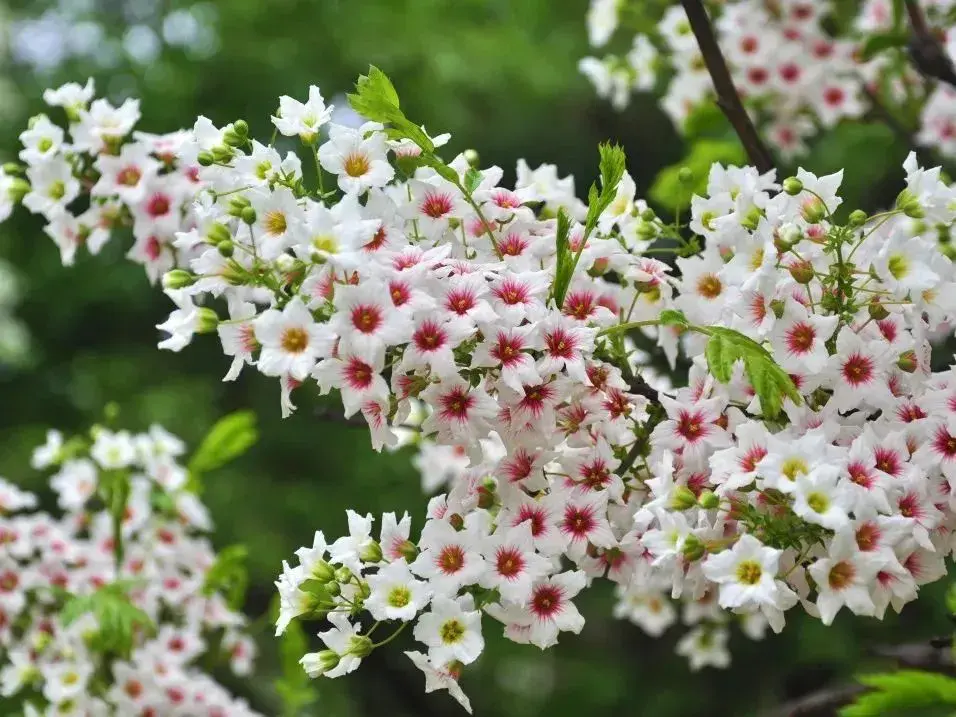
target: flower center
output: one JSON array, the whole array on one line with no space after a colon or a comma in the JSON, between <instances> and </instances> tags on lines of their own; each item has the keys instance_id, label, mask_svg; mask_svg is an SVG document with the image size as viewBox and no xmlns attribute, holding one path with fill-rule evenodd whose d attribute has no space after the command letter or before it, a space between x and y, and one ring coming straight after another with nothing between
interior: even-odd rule
<instances>
[{"instance_id":1,"label":"flower center","mask_svg":"<svg viewBox=\"0 0 956 717\"><path fill-rule=\"evenodd\" d=\"M370 161L366 154L359 152L353 152L346 157L344 163L344 169L346 174L351 177L356 178L361 177L368 173L370 169Z\"/></svg>"},{"instance_id":2,"label":"flower center","mask_svg":"<svg viewBox=\"0 0 956 717\"><path fill-rule=\"evenodd\" d=\"M282 332L281 345L286 352L295 354L303 352L308 347L308 334L302 327L291 327Z\"/></svg>"},{"instance_id":3,"label":"flower center","mask_svg":"<svg viewBox=\"0 0 956 717\"><path fill-rule=\"evenodd\" d=\"M267 234L274 236L279 236L285 233L287 229L287 221L284 213L279 210L275 209L266 213L264 220L264 226Z\"/></svg>"},{"instance_id":4,"label":"flower center","mask_svg":"<svg viewBox=\"0 0 956 717\"><path fill-rule=\"evenodd\" d=\"M389 592L387 600L388 605L395 608L405 608L411 601L411 592L406 586L396 586Z\"/></svg>"},{"instance_id":5,"label":"flower center","mask_svg":"<svg viewBox=\"0 0 956 717\"><path fill-rule=\"evenodd\" d=\"M463 625L457 619L451 619L442 624L440 630L440 636L444 644L454 644L462 640L466 631Z\"/></svg>"},{"instance_id":6,"label":"flower center","mask_svg":"<svg viewBox=\"0 0 956 717\"><path fill-rule=\"evenodd\" d=\"M697 290L698 294L707 299L712 300L720 296L722 289L722 284L719 278L713 274L705 274L700 277L697 282Z\"/></svg>"},{"instance_id":7,"label":"flower center","mask_svg":"<svg viewBox=\"0 0 956 717\"><path fill-rule=\"evenodd\" d=\"M736 570L736 576L738 581L745 585L754 585L758 583L762 575L762 568L759 562L752 560L744 560L739 563Z\"/></svg>"}]
</instances>

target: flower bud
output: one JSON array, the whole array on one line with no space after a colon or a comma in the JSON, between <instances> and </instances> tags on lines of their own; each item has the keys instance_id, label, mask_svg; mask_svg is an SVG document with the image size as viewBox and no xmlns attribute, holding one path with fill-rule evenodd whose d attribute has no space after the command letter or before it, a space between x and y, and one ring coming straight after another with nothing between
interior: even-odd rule
<instances>
[{"instance_id":1,"label":"flower bud","mask_svg":"<svg viewBox=\"0 0 956 717\"><path fill-rule=\"evenodd\" d=\"M915 219L921 219L925 217L925 211L918 201L915 200L907 204L903 208L903 212L905 216Z\"/></svg>"},{"instance_id":2,"label":"flower bud","mask_svg":"<svg viewBox=\"0 0 956 717\"><path fill-rule=\"evenodd\" d=\"M219 222L213 222L209 227L206 234L206 237L209 242L213 244L218 244L232 239L231 233L225 225Z\"/></svg>"},{"instance_id":3,"label":"flower bud","mask_svg":"<svg viewBox=\"0 0 956 717\"><path fill-rule=\"evenodd\" d=\"M814 224L818 223L824 219L827 213L827 209L821 198L814 196L805 199L801 205L801 215L807 223Z\"/></svg>"},{"instance_id":4,"label":"flower bud","mask_svg":"<svg viewBox=\"0 0 956 717\"><path fill-rule=\"evenodd\" d=\"M656 226L649 222L641 221L643 222L638 223L635 232L640 239L647 240L655 238L658 234L658 230Z\"/></svg>"},{"instance_id":5,"label":"flower bud","mask_svg":"<svg viewBox=\"0 0 956 717\"><path fill-rule=\"evenodd\" d=\"M857 228L865 224L868 218L867 212L858 209L851 212L848 218L849 226Z\"/></svg>"},{"instance_id":6,"label":"flower bud","mask_svg":"<svg viewBox=\"0 0 956 717\"><path fill-rule=\"evenodd\" d=\"M450 524L456 531L461 531L464 527L464 519L459 513L455 513L450 516L448 520Z\"/></svg>"},{"instance_id":7,"label":"flower bud","mask_svg":"<svg viewBox=\"0 0 956 717\"><path fill-rule=\"evenodd\" d=\"M652 208L648 207L643 210L640 215L640 218L647 222L651 222L656 218L656 214Z\"/></svg>"},{"instance_id":8,"label":"flower bud","mask_svg":"<svg viewBox=\"0 0 956 717\"><path fill-rule=\"evenodd\" d=\"M321 673L327 672L337 667L340 661L340 657L335 651L327 649L318 653L318 662Z\"/></svg>"},{"instance_id":9,"label":"flower bud","mask_svg":"<svg viewBox=\"0 0 956 717\"><path fill-rule=\"evenodd\" d=\"M814 279L814 270L812 264L805 261L801 261L788 266L789 272L794 280L800 284L808 284Z\"/></svg>"},{"instance_id":10,"label":"flower bud","mask_svg":"<svg viewBox=\"0 0 956 717\"><path fill-rule=\"evenodd\" d=\"M239 136L244 137L248 136L249 132L249 127L246 121L242 119L238 119L233 124L233 129Z\"/></svg>"},{"instance_id":11,"label":"flower bud","mask_svg":"<svg viewBox=\"0 0 956 717\"><path fill-rule=\"evenodd\" d=\"M773 313L776 318L782 318L785 308L785 301L778 299L773 299L769 305Z\"/></svg>"},{"instance_id":12,"label":"flower bud","mask_svg":"<svg viewBox=\"0 0 956 717\"><path fill-rule=\"evenodd\" d=\"M228 258L234 255L234 246L233 242L229 240L225 240L218 243L216 248L222 257Z\"/></svg>"},{"instance_id":13,"label":"flower bud","mask_svg":"<svg viewBox=\"0 0 956 717\"><path fill-rule=\"evenodd\" d=\"M210 333L216 330L219 324L219 317L213 309L206 307L200 307L197 311L197 334Z\"/></svg>"},{"instance_id":14,"label":"flower bud","mask_svg":"<svg viewBox=\"0 0 956 717\"><path fill-rule=\"evenodd\" d=\"M690 562L698 560L705 554L706 550L702 541L695 534L689 534L685 540L681 551L684 559Z\"/></svg>"},{"instance_id":15,"label":"flower bud","mask_svg":"<svg viewBox=\"0 0 956 717\"><path fill-rule=\"evenodd\" d=\"M367 545L363 546L359 553L359 559L366 563L377 563L382 561L383 555L381 548L378 542L371 540Z\"/></svg>"},{"instance_id":16,"label":"flower bud","mask_svg":"<svg viewBox=\"0 0 956 717\"><path fill-rule=\"evenodd\" d=\"M14 178L10 183L10 185L7 190L7 194L10 200L17 202L21 201L25 195L31 191L31 186L27 180L20 178Z\"/></svg>"},{"instance_id":17,"label":"flower bud","mask_svg":"<svg viewBox=\"0 0 956 717\"><path fill-rule=\"evenodd\" d=\"M233 129L226 129L223 135L223 140L226 145L230 147L239 147L245 143L245 137L241 136Z\"/></svg>"},{"instance_id":18,"label":"flower bud","mask_svg":"<svg viewBox=\"0 0 956 717\"><path fill-rule=\"evenodd\" d=\"M411 540L406 539L401 545L397 547L397 551L401 557L403 557L409 565L418 555L418 548Z\"/></svg>"},{"instance_id":19,"label":"flower bud","mask_svg":"<svg viewBox=\"0 0 956 717\"><path fill-rule=\"evenodd\" d=\"M694 176L693 172L690 168L685 166L686 167L681 167L678 173L678 181L683 184L688 185L694 182Z\"/></svg>"},{"instance_id":20,"label":"flower bud","mask_svg":"<svg viewBox=\"0 0 956 717\"><path fill-rule=\"evenodd\" d=\"M313 566L309 576L323 583L326 583L334 580L335 576L335 570L332 565L324 560L318 560Z\"/></svg>"},{"instance_id":21,"label":"flower bud","mask_svg":"<svg viewBox=\"0 0 956 717\"><path fill-rule=\"evenodd\" d=\"M364 635L357 635L351 637L348 644L348 654L361 658L367 657L373 651L373 644L370 638Z\"/></svg>"},{"instance_id":22,"label":"flower bud","mask_svg":"<svg viewBox=\"0 0 956 717\"><path fill-rule=\"evenodd\" d=\"M250 225L254 224L256 222L257 216L256 212L254 208L250 206L245 206L241 211L240 215L243 222Z\"/></svg>"},{"instance_id":23,"label":"flower bud","mask_svg":"<svg viewBox=\"0 0 956 717\"><path fill-rule=\"evenodd\" d=\"M162 280L163 287L166 289L177 290L190 286L195 283L197 278L194 274L182 269L173 269L164 274Z\"/></svg>"},{"instance_id":24,"label":"flower bud","mask_svg":"<svg viewBox=\"0 0 956 717\"><path fill-rule=\"evenodd\" d=\"M804 185L802 181L795 177L792 176L785 179L782 186L784 191L791 196L795 196L802 192L804 188Z\"/></svg>"},{"instance_id":25,"label":"flower bud","mask_svg":"<svg viewBox=\"0 0 956 717\"><path fill-rule=\"evenodd\" d=\"M697 503L697 498L693 492L686 486L683 485L676 488L671 498L671 505L673 509L681 511L694 507Z\"/></svg>"},{"instance_id":26,"label":"flower bud","mask_svg":"<svg viewBox=\"0 0 956 717\"><path fill-rule=\"evenodd\" d=\"M339 583L335 582L329 582L324 586L327 593L333 598L339 596L341 593L341 587Z\"/></svg>"},{"instance_id":27,"label":"flower bud","mask_svg":"<svg viewBox=\"0 0 956 717\"><path fill-rule=\"evenodd\" d=\"M230 162L234 155L234 151L231 147L224 145L219 145L212 148L212 156L215 162L226 164L226 163Z\"/></svg>"},{"instance_id":28,"label":"flower bud","mask_svg":"<svg viewBox=\"0 0 956 717\"><path fill-rule=\"evenodd\" d=\"M470 148L463 151L463 156L467 163L472 167L477 167L479 163L480 159L478 152L474 149Z\"/></svg>"},{"instance_id":29,"label":"flower bud","mask_svg":"<svg viewBox=\"0 0 956 717\"><path fill-rule=\"evenodd\" d=\"M352 570L345 566L341 566L335 570L334 577L337 582L342 583L346 583L350 582L353 576Z\"/></svg>"},{"instance_id":30,"label":"flower bud","mask_svg":"<svg viewBox=\"0 0 956 717\"><path fill-rule=\"evenodd\" d=\"M720 500L718 496L712 491L708 489L703 490L698 498L698 504L703 508L709 510L717 508L719 506Z\"/></svg>"},{"instance_id":31,"label":"flower bud","mask_svg":"<svg viewBox=\"0 0 956 717\"><path fill-rule=\"evenodd\" d=\"M887 318L891 314L880 302L878 298L874 298L868 305L868 313L871 318L876 321L881 321Z\"/></svg>"},{"instance_id":32,"label":"flower bud","mask_svg":"<svg viewBox=\"0 0 956 717\"><path fill-rule=\"evenodd\" d=\"M215 163L215 159L212 153L208 151L200 151L197 156L197 160L200 166L206 167L210 166Z\"/></svg>"},{"instance_id":33,"label":"flower bud","mask_svg":"<svg viewBox=\"0 0 956 717\"><path fill-rule=\"evenodd\" d=\"M913 350L908 350L900 354L900 355L896 365L901 370L907 373L913 373L919 368L917 356Z\"/></svg>"},{"instance_id":34,"label":"flower bud","mask_svg":"<svg viewBox=\"0 0 956 717\"><path fill-rule=\"evenodd\" d=\"M8 175L17 175L21 174L25 171L24 167L14 162L9 162L2 165L3 172Z\"/></svg>"}]
</instances>

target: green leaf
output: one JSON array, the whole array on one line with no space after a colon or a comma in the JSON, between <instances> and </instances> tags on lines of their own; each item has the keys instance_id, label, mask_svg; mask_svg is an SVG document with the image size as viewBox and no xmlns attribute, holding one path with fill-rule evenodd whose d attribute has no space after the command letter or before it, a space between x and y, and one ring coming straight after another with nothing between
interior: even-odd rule
<instances>
[{"instance_id":1,"label":"green leaf","mask_svg":"<svg viewBox=\"0 0 956 717\"><path fill-rule=\"evenodd\" d=\"M587 217L585 223L585 239L589 236L597 224L599 217L614 200L618 187L626 168L626 156L623 150L618 144L602 143L599 147L599 168L601 180L600 193L593 183L589 192L589 203Z\"/></svg>"},{"instance_id":2,"label":"green leaf","mask_svg":"<svg viewBox=\"0 0 956 717\"><path fill-rule=\"evenodd\" d=\"M573 270L573 258L569 247L570 217L563 207L558 210L557 219L556 244L556 262L555 277L551 292L557 306L562 308Z\"/></svg>"},{"instance_id":3,"label":"green leaf","mask_svg":"<svg viewBox=\"0 0 956 717\"><path fill-rule=\"evenodd\" d=\"M743 149L736 140L700 139L692 144L689 153L679 162L661 170L647 194L654 202L672 211L688 205L693 194L701 194L705 191L711 166L716 163L740 165L746 163L746 156ZM678 176L684 166L691 170L694 180L689 186L680 180Z\"/></svg>"},{"instance_id":4,"label":"green leaf","mask_svg":"<svg viewBox=\"0 0 956 717\"><path fill-rule=\"evenodd\" d=\"M466 173L464 179L464 186L466 191L469 195L474 193L478 189L483 177L481 171L480 171L474 167L470 167Z\"/></svg>"},{"instance_id":5,"label":"green leaf","mask_svg":"<svg viewBox=\"0 0 956 717\"><path fill-rule=\"evenodd\" d=\"M419 146L424 153L433 154L435 148L433 143L421 127L410 121L401 110L399 98L394 86L385 73L376 67L371 66L367 75L360 76L356 84L354 93L347 95L351 107L366 119L392 125L393 131L388 134L394 139L407 138Z\"/></svg>"},{"instance_id":6,"label":"green leaf","mask_svg":"<svg viewBox=\"0 0 956 717\"><path fill-rule=\"evenodd\" d=\"M874 689L859 696L854 703L841 709L839 713L841 717L883 717L891 713L910 715L919 714L914 710L924 710L928 708L956 706L956 679L942 674L913 670L901 670L893 673L879 673L858 678L861 683Z\"/></svg>"},{"instance_id":7,"label":"green leaf","mask_svg":"<svg viewBox=\"0 0 956 717\"><path fill-rule=\"evenodd\" d=\"M188 467L192 479L197 482L200 475L216 469L242 455L258 440L255 413L247 410L235 412L224 417L215 424L203 440L190 461Z\"/></svg>"},{"instance_id":8,"label":"green leaf","mask_svg":"<svg viewBox=\"0 0 956 717\"><path fill-rule=\"evenodd\" d=\"M427 166L433 169L443 178L456 185L460 185L461 180L457 172L451 167L445 163L435 155L425 154L422 158L422 163Z\"/></svg>"},{"instance_id":9,"label":"green leaf","mask_svg":"<svg viewBox=\"0 0 956 717\"><path fill-rule=\"evenodd\" d=\"M62 608L61 615L64 625L68 626L84 615L92 613L97 623L97 631L93 639L97 649L103 652L126 657L130 655L137 630L143 630L150 634L156 630L148 615L129 600L128 591L134 583L130 581L118 581L102 586L91 594L83 596L71 595Z\"/></svg>"},{"instance_id":10,"label":"green leaf","mask_svg":"<svg viewBox=\"0 0 956 717\"><path fill-rule=\"evenodd\" d=\"M860 51L862 61L869 61L878 54L892 48L903 48L907 45L909 38L907 33L899 31L889 31L891 32L878 33L868 36Z\"/></svg>"},{"instance_id":11,"label":"green leaf","mask_svg":"<svg viewBox=\"0 0 956 717\"><path fill-rule=\"evenodd\" d=\"M248 574L245 563L248 556L248 549L243 545L233 545L225 548L219 552L215 561L207 572L202 591L204 595L209 596L217 592L224 595L230 608L234 610L240 610L245 600L245 595L248 584Z\"/></svg>"},{"instance_id":12,"label":"green leaf","mask_svg":"<svg viewBox=\"0 0 956 717\"><path fill-rule=\"evenodd\" d=\"M671 309L665 309L660 313L659 318L661 325L668 326L676 325L686 327L690 325L686 317L682 311Z\"/></svg>"},{"instance_id":13,"label":"green leaf","mask_svg":"<svg viewBox=\"0 0 956 717\"><path fill-rule=\"evenodd\" d=\"M772 355L762 346L748 337L735 330L723 327L710 327L706 330L710 337L705 349L705 354L711 374L718 380L725 383L731 380L734 366L737 361L743 361L745 373L760 401L761 411L765 416L774 417L781 411L784 396L788 397L799 405L802 399L791 378L773 359Z\"/></svg>"}]
</instances>

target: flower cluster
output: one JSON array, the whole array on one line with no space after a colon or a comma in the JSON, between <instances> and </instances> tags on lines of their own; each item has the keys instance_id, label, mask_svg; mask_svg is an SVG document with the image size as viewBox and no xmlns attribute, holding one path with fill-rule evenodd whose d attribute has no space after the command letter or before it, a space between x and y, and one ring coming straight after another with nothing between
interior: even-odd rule
<instances>
[{"instance_id":1,"label":"flower cluster","mask_svg":"<svg viewBox=\"0 0 956 717\"><path fill-rule=\"evenodd\" d=\"M46 444L34 451L33 467L55 471L49 481L59 509L58 516L37 510L37 498L0 479L0 617L0 693L27 715L77 715L186 714L213 717L255 715L242 700L235 699L198 664L199 659L226 662L237 675L250 673L256 647L244 631L245 618L231 607L215 584L217 555L205 534L212 528L207 510L188 486L187 469L177 461L184 451L183 442L157 425L140 435L98 427L90 435L65 441L60 432L50 431Z\"/></svg>"},{"instance_id":2,"label":"flower cluster","mask_svg":"<svg viewBox=\"0 0 956 717\"><path fill-rule=\"evenodd\" d=\"M131 229L134 241L127 258L144 266L151 281L187 259L173 243L176 233L191 226L193 205L199 190L196 157L183 152L184 142L194 135L184 132L156 135L133 131L140 118L139 101L130 98L117 108L104 99L95 99L92 79L82 86L74 83L43 93L46 104L63 112L69 124L66 131L44 114L34 117L20 137L23 147L18 156L24 165L7 165L0 173L0 219L7 219L18 201L45 220L44 232L58 245L64 265L73 264L78 247L83 246L96 255L117 230Z\"/></svg>"},{"instance_id":3,"label":"flower cluster","mask_svg":"<svg viewBox=\"0 0 956 717\"><path fill-rule=\"evenodd\" d=\"M846 118L858 118L877 104L905 122L915 110L920 116L919 142L951 156L956 150L952 119L956 93L946 85L928 89L902 52L907 38L903 15L895 14L891 0L867 0L855 18L843 18L831 2L737 0L712 5L716 36L740 95L744 98L767 140L786 157L806 152L806 139ZM605 47L620 24L641 28L625 61L615 55L582 58L579 69L591 80L600 96L609 98L618 110L627 106L631 92L653 90L659 73L668 75L661 106L678 126L713 96L712 83L683 8L674 3L657 20L648 16L640 3L615 0L593 0L587 17L591 46ZM932 22L945 22L952 2L923 3ZM953 58L952 33L948 29L946 48ZM644 32L654 27L653 42Z\"/></svg>"},{"instance_id":4,"label":"flower cluster","mask_svg":"<svg viewBox=\"0 0 956 717\"><path fill-rule=\"evenodd\" d=\"M386 513L376 541L370 516L349 513L349 535L328 544L321 533L280 576L279 633L294 619L328 619L332 626L319 634L327 649L302 657L308 674L334 677L348 673L410 623L422 649L408 655L426 673L426 689L447 688L467 707L456 676L481 653L483 616L499 621L509 639L545 648L584 625L572 598L602 577L618 585L618 613L657 635L676 619L675 600L691 628L678 646L694 667L727 664L727 625L738 619L750 635L783 628L787 611L799 606L828 625L841 609L877 618L915 598L919 586L942 576L956 518L950 497L956 457L955 374L932 371L930 339L948 332L956 311L954 266L940 248L956 219L956 192L908 157L905 184L893 208L875 216L840 208L840 174L820 178L802 170L778 184L773 172L714 165L705 196L694 197L689 226L664 222L637 197L620 148L601 146L600 177L584 205L555 167L518 165L516 185L503 186L501 168L480 169L471 151L446 162L437 153L449 137L433 138L405 116L392 83L376 68L360 79L349 103L369 121L357 128L336 125L317 87L304 103L284 96L273 120L277 133L299 140L313 167L250 138L242 120L219 129L202 117L183 137L177 166L200 166L193 224L175 232L174 245L190 261L163 276L164 289L178 306L163 325L162 347L181 351L198 333L217 332L232 380L247 366L278 381L284 414L293 411L292 393L307 386L338 393L347 419L367 423L375 449L395 445L408 430L420 435L427 482L449 488L431 501L418 541L411 540L411 519ZM674 366L681 351L691 363L686 385L650 387L639 358L654 347ZM373 633L385 622L398 623L393 634L375 643ZM674 253L672 265L649 256Z\"/></svg>"}]
</instances>

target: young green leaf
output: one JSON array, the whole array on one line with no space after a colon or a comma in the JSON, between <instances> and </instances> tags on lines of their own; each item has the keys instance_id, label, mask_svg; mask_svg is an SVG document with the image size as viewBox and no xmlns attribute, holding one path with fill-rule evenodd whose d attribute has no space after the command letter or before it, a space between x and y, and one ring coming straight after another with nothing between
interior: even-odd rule
<instances>
[{"instance_id":1,"label":"young green leaf","mask_svg":"<svg viewBox=\"0 0 956 717\"><path fill-rule=\"evenodd\" d=\"M860 695L854 703L841 709L839 713L841 717L883 717L890 714L909 715L919 715L921 710L944 707L951 711L956 707L956 679L943 674L914 670L902 670L892 673L881 673L859 677L860 682L873 689Z\"/></svg>"},{"instance_id":2,"label":"young green leaf","mask_svg":"<svg viewBox=\"0 0 956 717\"><path fill-rule=\"evenodd\" d=\"M435 148L433 143L421 127L410 121L400 108L399 98L394 86L385 73L376 67L371 66L367 75L360 76L355 87L355 92L347 96L350 106L358 113L367 119L392 126L389 136L394 139L410 139L426 153L433 154Z\"/></svg>"},{"instance_id":3,"label":"young green leaf","mask_svg":"<svg viewBox=\"0 0 956 717\"><path fill-rule=\"evenodd\" d=\"M152 634L155 630L153 623L148 615L129 600L128 592L131 586L130 581L118 581L102 586L92 593L84 596L72 595L68 598L61 611L61 618L64 624L68 626L84 615L92 614L98 624L94 638L96 646L102 651L127 658L131 653L136 633L139 630Z\"/></svg>"},{"instance_id":4,"label":"young green leaf","mask_svg":"<svg viewBox=\"0 0 956 717\"><path fill-rule=\"evenodd\" d=\"M569 286L573 269L573 258L569 247L570 217L563 207L558 210L557 219L556 242L556 260L555 277L552 289L552 295L558 308L562 306Z\"/></svg>"},{"instance_id":5,"label":"young green leaf","mask_svg":"<svg viewBox=\"0 0 956 717\"><path fill-rule=\"evenodd\" d=\"M228 415L218 421L207 434L189 462L188 469L191 475L195 477L218 468L245 453L258 439L255 414L251 411L239 411Z\"/></svg>"},{"instance_id":6,"label":"young green leaf","mask_svg":"<svg viewBox=\"0 0 956 717\"><path fill-rule=\"evenodd\" d=\"M601 187L599 192L595 184L591 186L589 193L589 203L587 217L585 223L585 239L589 236L596 226L601 215L615 199L618 185L623 177L626 166L626 156L621 146L603 142L599 147L599 168L601 180Z\"/></svg>"},{"instance_id":7,"label":"young green leaf","mask_svg":"<svg viewBox=\"0 0 956 717\"><path fill-rule=\"evenodd\" d=\"M784 397L788 397L799 405L802 399L791 378L773 359L772 355L762 346L748 337L735 330L723 327L710 327L705 330L710 337L705 348L705 354L710 372L718 380L726 384L731 380L734 366L737 361L742 361L746 375L760 401L761 410L765 416L774 417L781 411Z\"/></svg>"},{"instance_id":8,"label":"young green leaf","mask_svg":"<svg viewBox=\"0 0 956 717\"><path fill-rule=\"evenodd\" d=\"M466 191L469 195L474 193L479 187L483 177L481 171L471 166L467 171L464 178L464 186Z\"/></svg>"},{"instance_id":9,"label":"young green leaf","mask_svg":"<svg viewBox=\"0 0 956 717\"><path fill-rule=\"evenodd\" d=\"M208 570L202 590L203 595L210 596L218 591L225 597L230 608L238 611L243 605L248 584L248 573L246 567L246 559L248 555L248 549L242 545L232 545L221 550L212 566Z\"/></svg>"},{"instance_id":10,"label":"young green leaf","mask_svg":"<svg viewBox=\"0 0 956 717\"><path fill-rule=\"evenodd\" d=\"M664 309L659 316L660 324L666 326L678 326L687 327L690 325L686 317L682 311L671 309Z\"/></svg>"}]
</instances>

